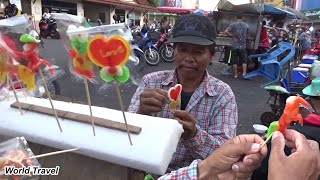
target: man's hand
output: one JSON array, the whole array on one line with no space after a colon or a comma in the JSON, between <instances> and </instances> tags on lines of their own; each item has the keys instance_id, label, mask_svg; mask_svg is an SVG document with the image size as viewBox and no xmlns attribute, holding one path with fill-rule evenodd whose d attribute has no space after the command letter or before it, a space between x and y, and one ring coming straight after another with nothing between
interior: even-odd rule
<instances>
[{"instance_id":1,"label":"man's hand","mask_svg":"<svg viewBox=\"0 0 320 180\"><path fill-rule=\"evenodd\" d=\"M167 102L168 98L167 91L160 89L145 89L143 93L141 93L140 98L140 104L139 108L138 113L146 115L152 115L152 114L157 112L161 112L163 108Z\"/></svg>"},{"instance_id":2,"label":"man's hand","mask_svg":"<svg viewBox=\"0 0 320 180\"><path fill-rule=\"evenodd\" d=\"M176 120L183 126L184 132L182 135L182 138L186 140L189 139L193 138L196 134L197 130L196 129L195 123L196 125L196 120L192 115L185 111L181 110L174 110L173 114Z\"/></svg>"},{"instance_id":3,"label":"man's hand","mask_svg":"<svg viewBox=\"0 0 320 180\"><path fill-rule=\"evenodd\" d=\"M294 130L286 130L284 137L280 132L273 132L271 152L269 160L269 170L268 175L269 179L276 180L288 179L293 180L299 180L303 179L308 180L314 180L318 178L320 174L320 170L319 166L320 164L319 146L317 142L313 141L307 140L305 136ZM284 150L285 144L292 149L292 154L288 156L285 155Z\"/></svg>"},{"instance_id":4,"label":"man's hand","mask_svg":"<svg viewBox=\"0 0 320 180\"><path fill-rule=\"evenodd\" d=\"M253 171L259 167L262 159L266 156L267 152L267 147L265 146L261 149L261 144L263 143L263 139L257 135L239 135L233 139L228 141L215 151L207 158L198 164L198 171L199 179L209 179L213 177L217 179L247 179L252 176Z\"/></svg>"}]
</instances>

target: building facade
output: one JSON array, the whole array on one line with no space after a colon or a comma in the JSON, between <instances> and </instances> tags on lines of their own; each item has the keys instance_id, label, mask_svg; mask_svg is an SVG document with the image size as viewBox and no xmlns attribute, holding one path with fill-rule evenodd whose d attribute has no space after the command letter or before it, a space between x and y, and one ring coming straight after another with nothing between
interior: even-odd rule
<instances>
[{"instance_id":1,"label":"building facade","mask_svg":"<svg viewBox=\"0 0 320 180\"><path fill-rule=\"evenodd\" d=\"M153 11L156 9L149 5L148 0L11 0L12 3L17 4L18 8L20 4L22 12L35 16L34 17L36 22L39 22L41 19L45 9L48 8L50 12L65 13L82 16L86 17L90 22L96 22L99 18L103 24L112 24L120 22L124 22L127 23L132 22L138 25L143 25L143 16L149 11ZM0 13L3 12L4 7L0 7ZM2 3L3 0L0 0L0 3ZM116 18L113 16L116 15Z\"/></svg>"}]
</instances>

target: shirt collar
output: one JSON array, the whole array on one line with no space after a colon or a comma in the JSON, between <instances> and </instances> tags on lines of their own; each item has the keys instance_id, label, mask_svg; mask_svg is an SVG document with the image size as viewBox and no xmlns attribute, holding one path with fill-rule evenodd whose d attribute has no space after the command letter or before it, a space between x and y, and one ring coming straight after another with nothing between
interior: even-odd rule
<instances>
[{"instance_id":1,"label":"shirt collar","mask_svg":"<svg viewBox=\"0 0 320 180\"><path fill-rule=\"evenodd\" d=\"M206 69L205 74L205 76L201 83L199 87L199 88L195 91L200 90L207 93L209 96L213 96L217 94L214 89L214 86L211 86L209 82L210 80L210 75ZM170 72L165 80L161 82L161 85L166 86L168 86L170 84L177 84L178 82L176 69L172 70L174 71L170 71Z\"/></svg>"}]
</instances>

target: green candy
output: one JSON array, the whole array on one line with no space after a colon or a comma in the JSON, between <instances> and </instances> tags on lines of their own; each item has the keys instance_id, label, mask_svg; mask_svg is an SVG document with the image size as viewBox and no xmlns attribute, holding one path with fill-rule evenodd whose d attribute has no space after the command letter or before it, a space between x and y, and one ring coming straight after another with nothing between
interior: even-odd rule
<instances>
[{"instance_id":1,"label":"green candy","mask_svg":"<svg viewBox=\"0 0 320 180\"><path fill-rule=\"evenodd\" d=\"M121 83L124 83L128 81L130 76L130 73L128 68L124 66L120 67L122 68L123 74L122 76L116 76L118 75L112 76L107 76L104 74L104 70L102 68L100 71L100 76L102 80L108 83L113 82L111 81L116 80Z\"/></svg>"},{"instance_id":2,"label":"green candy","mask_svg":"<svg viewBox=\"0 0 320 180\"><path fill-rule=\"evenodd\" d=\"M20 36L20 41L24 43L38 43L41 42L32 36L28 34L24 34Z\"/></svg>"},{"instance_id":3,"label":"green candy","mask_svg":"<svg viewBox=\"0 0 320 180\"><path fill-rule=\"evenodd\" d=\"M111 76L107 76L104 74L104 70L102 68L100 71L100 76L102 80L108 83L112 82L114 79L115 78Z\"/></svg>"},{"instance_id":4,"label":"green candy","mask_svg":"<svg viewBox=\"0 0 320 180\"><path fill-rule=\"evenodd\" d=\"M124 83L128 81L130 76L129 69L127 67L123 66L120 68L122 68L123 74L122 76L115 76L115 78L118 82L123 83Z\"/></svg>"},{"instance_id":5,"label":"green candy","mask_svg":"<svg viewBox=\"0 0 320 180\"><path fill-rule=\"evenodd\" d=\"M87 47L88 43L89 42L85 41L84 42L80 40L77 38L72 38L71 41L71 47L79 53L81 54L85 54L87 51Z\"/></svg>"},{"instance_id":6,"label":"green candy","mask_svg":"<svg viewBox=\"0 0 320 180\"><path fill-rule=\"evenodd\" d=\"M279 126L278 121L273 121L275 122L272 122L269 126L267 133L265 136L267 138L274 132L279 130Z\"/></svg>"}]
</instances>

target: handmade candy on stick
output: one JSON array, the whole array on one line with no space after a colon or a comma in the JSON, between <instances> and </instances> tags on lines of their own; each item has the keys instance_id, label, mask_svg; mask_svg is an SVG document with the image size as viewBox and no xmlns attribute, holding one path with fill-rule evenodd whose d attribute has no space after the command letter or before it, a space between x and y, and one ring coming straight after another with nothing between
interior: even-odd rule
<instances>
[{"instance_id":1,"label":"handmade candy on stick","mask_svg":"<svg viewBox=\"0 0 320 180\"><path fill-rule=\"evenodd\" d=\"M130 46L126 40L120 36L115 35L108 37L103 36L105 35L97 35L90 40L88 46L88 54L92 62L98 66L103 68L100 71L100 76L105 82L110 83L116 80L115 85L116 91L123 115L127 130L129 140L131 145L132 145L130 134L128 128L126 117L124 112L124 108L119 87L119 83L124 83L128 81L130 76L129 69L125 65L129 58L131 49L130 50Z\"/></svg>"},{"instance_id":2,"label":"handmade candy on stick","mask_svg":"<svg viewBox=\"0 0 320 180\"><path fill-rule=\"evenodd\" d=\"M73 68L75 73L87 79L92 79L93 77L93 68L94 68L93 64L88 56L87 50L88 44L88 35L86 34L79 34L77 35L71 35L69 36L70 42L72 48L69 52L70 57L73 59ZM70 25L67 30L75 30L78 28L74 25ZM85 28L81 26L80 25L79 29Z\"/></svg>"},{"instance_id":3,"label":"handmade candy on stick","mask_svg":"<svg viewBox=\"0 0 320 180\"><path fill-rule=\"evenodd\" d=\"M46 90L47 95L49 99L51 106L54 112L57 123L61 132L62 132L62 129L55 109L52 102L51 96L48 89L46 82L41 69L41 65L44 64L49 67L51 74L54 75L54 72L50 65L46 60L39 58L38 54L36 53L36 49L37 45L40 41L38 40L30 34L24 34L20 36L20 41L24 43L23 48L23 52L13 51L15 50L10 49L9 51L13 52L15 56L23 58L29 61L28 66L28 67L31 71L33 74L38 71L42 79L42 81ZM20 72L27 72L24 74L30 74L26 68L22 68ZM26 79L26 82L32 81L30 79Z\"/></svg>"},{"instance_id":4,"label":"handmade candy on stick","mask_svg":"<svg viewBox=\"0 0 320 180\"><path fill-rule=\"evenodd\" d=\"M94 118L92 118L92 114L91 101L89 89L88 84L88 79L92 79L94 74L93 72L94 66L89 57L88 56L87 50L88 44L88 35L86 34L79 34L77 35L70 35L69 37L71 42L70 43L72 48L69 52L70 57L73 59L73 69L76 74L84 78L85 88L86 91L89 108L93 131L94 137L95 135ZM70 25L67 30L74 30L78 28L74 25ZM79 29L85 28L81 26L80 25Z\"/></svg>"},{"instance_id":5,"label":"handmade candy on stick","mask_svg":"<svg viewBox=\"0 0 320 180\"><path fill-rule=\"evenodd\" d=\"M299 115L299 105L301 104L306 107L309 108L310 108L310 104L301 97L298 95L296 96L290 96L286 101L286 105L283 113L278 121L275 121L271 123L268 129L268 131L265 137L268 138L270 137L273 132L278 131L279 131L284 134L286 129L288 125L292 122L298 121L302 126L303 124L303 119L301 115L300 113Z\"/></svg>"},{"instance_id":6,"label":"handmade candy on stick","mask_svg":"<svg viewBox=\"0 0 320 180\"><path fill-rule=\"evenodd\" d=\"M175 86L170 88L168 92L168 96L171 102L170 103L170 109L176 109L177 107L181 102L180 97L182 90L182 85L180 84L176 84Z\"/></svg>"}]
</instances>

